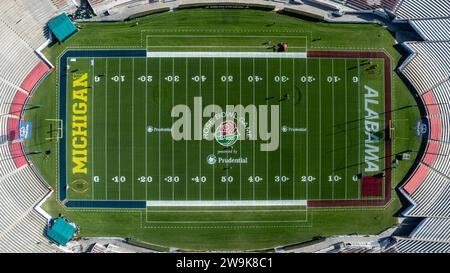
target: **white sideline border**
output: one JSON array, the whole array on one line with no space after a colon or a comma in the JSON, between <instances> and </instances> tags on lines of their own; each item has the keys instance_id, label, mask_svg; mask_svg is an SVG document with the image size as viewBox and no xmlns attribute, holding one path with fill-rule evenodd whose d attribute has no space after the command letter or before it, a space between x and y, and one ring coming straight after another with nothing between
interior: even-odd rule
<instances>
[{"instance_id":1,"label":"white sideline border","mask_svg":"<svg viewBox=\"0 0 450 273\"><path fill-rule=\"evenodd\" d=\"M267 58L307 58L307 52L288 52L290 53L282 52L205 52L201 51L191 52L155 52L147 51L147 58L184 58L188 57L205 58Z\"/></svg>"},{"instance_id":2,"label":"white sideline border","mask_svg":"<svg viewBox=\"0 0 450 273\"><path fill-rule=\"evenodd\" d=\"M233 200L229 201L223 200L213 200L209 201L205 200L197 201L177 201L169 200L165 201L161 200L162 201L146 201L146 206L149 207L212 207L234 207L257 206L307 206L307 200Z\"/></svg>"}]
</instances>

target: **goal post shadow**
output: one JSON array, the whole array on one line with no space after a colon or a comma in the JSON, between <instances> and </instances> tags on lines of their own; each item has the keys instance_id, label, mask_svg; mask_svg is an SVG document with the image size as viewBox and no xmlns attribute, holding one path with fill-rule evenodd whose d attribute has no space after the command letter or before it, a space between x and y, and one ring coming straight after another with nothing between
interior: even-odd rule
<instances>
[{"instance_id":1,"label":"goal post shadow","mask_svg":"<svg viewBox=\"0 0 450 273\"><path fill-rule=\"evenodd\" d=\"M46 140L55 141L59 141L63 136L63 120L61 119L46 119L47 122L49 122L49 131L47 132L49 136L45 138Z\"/></svg>"}]
</instances>

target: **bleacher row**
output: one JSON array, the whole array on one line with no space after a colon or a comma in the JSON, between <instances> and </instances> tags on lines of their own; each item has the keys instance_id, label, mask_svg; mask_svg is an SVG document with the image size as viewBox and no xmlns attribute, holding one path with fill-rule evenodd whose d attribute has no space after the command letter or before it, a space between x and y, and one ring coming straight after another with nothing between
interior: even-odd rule
<instances>
[{"instance_id":1,"label":"bleacher row","mask_svg":"<svg viewBox=\"0 0 450 273\"><path fill-rule=\"evenodd\" d=\"M34 87L45 74L49 71L49 67L39 59L34 50L48 39L46 25L49 19L56 15L59 9L54 3L48 0L4 0L0 6L0 32L2 36L2 43L0 43L0 252L45 252L54 251L52 245L44 235L47 220L33 208L50 192L48 185L39 178L26 158L19 140L19 124L23 106Z\"/></svg>"},{"instance_id":2,"label":"bleacher row","mask_svg":"<svg viewBox=\"0 0 450 273\"><path fill-rule=\"evenodd\" d=\"M450 5L444 0L432 0L428 1L412 0L402 0L394 11L398 20L406 20L425 41L421 42L408 42L403 44L411 53L403 64L399 67L399 71L405 76L419 95L424 105L428 122L428 136L424 154L412 175L408 179L401 187L401 191L412 204L403 212L403 216L423 218L421 222L408 237L397 237L397 242L395 247L398 252L450 252L450 57Z\"/></svg>"},{"instance_id":3,"label":"bleacher row","mask_svg":"<svg viewBox=\"0 0 450 273\"><path fill-rule=\"evenodd\" d=\"M417 229L412 232L410 236L416 239L420 239L437 241L446 242L450 242L450 219L442 218L425 218L419 225Z\"/></svg>"},{"instance_id":4,"label":"bleacher row","mask_svg":"<svg viewBox=\"0 0 450 273\"><path fill-rule=\"evenodd\" d=\"M382 8L386 9L390 11L394 11L398 4L399 4L400 0L381 0L377 1L359 0L349 0L345 1L345 4L363 10L371 10L375 9Z\"/></svg>"},{"instance_id":5,"label":"bleacher row","mask_svg":"<svg viewBox=\"0 0 450 273\"><path fill-rule=\"evenodd\" d=\"M446 41L450 40L450 12L449 17L445 18L422 19L418 19L410 20L411 25L424 40L431 41Z\"/></svg>"},{"instance_id":6,"label":"bleacher row","mask_svg":"<svg viewBox=\"0 0 450 273\"><path fill-rule=\"evenodd\" d=\"M392 14L395 14L396 20L408 20L426 18L441 18L450 16L450 6L446 0L376 0L330 0L354 8L358 10L369 11L377 9L383 9L388 11Z\"/></svg>"},{"instance_id":7,"label":"bleacher row","mask_svg":"<svg viewBox=\"0 0 450 273\"><path fill-rule=\"evenodd\" d=\"M450 244L445 242L434 241L428 240L421 240L405 238L397 238L397 242L395 247L398 252L403 253L450 253Z\"/></svg>"},{"instance_id":8,"label":"bleacher row","mask_svg":"<svg viewBox=\"0 0 450 273\"><path fill-rule=\"evenodd\" d=\"M450 16L450 7L447 0L402 0L398 5L395 10L395 15L398 20L407 20L425 18L444 18Z\"/></svg>"},{"instance_id":9,"label":"bleacher row","mask_svg":"<svg viewBox=\"0 0 450 273\"><path fill-rule=\"evenodd\" d=\"M426 42L415 42L407 43L406 45L413 53L402 65L400 69L420 94L423 94L436 87L443 84L449 80L450 71L448 55L450 48L450 42L436 42L428 41ZM433 73L422 73L420 72L433 71Z\"/></svg>"}]
</instances>

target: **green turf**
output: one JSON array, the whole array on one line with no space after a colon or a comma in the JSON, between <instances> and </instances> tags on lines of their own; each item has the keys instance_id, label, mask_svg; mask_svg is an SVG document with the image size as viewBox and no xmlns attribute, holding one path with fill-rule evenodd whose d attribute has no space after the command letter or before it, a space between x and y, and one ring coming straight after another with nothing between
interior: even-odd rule
<instances>
[{"instance_id":1,"label":"green turf","mask_svg":"<svg viewBox=\"0 0 450 273\"><path fill-rule=\"evenodd\" d=\"M186 249L259 249L308 240L317 235L348 234L352 233L367 234L377 233L393 225L397 221L393 216L401 207L394 191L394 199L386 208L332 209L308 209L306 223L293 222L273 224L269 222L245 224L227 223L208 224L202 223L211 219L231 221L248 217L245 213L254 213L246 210L237 214L222 212L217 215L207 212L199 219L199 212L193 211L181 216L179 212L157 212L141 210L84 210L68 209L57 202L55 194L44 204L44 208L56 217L61 212L81 226L81 236L116 236L129 237L158 245L180 247ZM196 38L178 39L149 39L149 45L190 45L228 45L237 46L238 51L271 51L265 47L258 48L268 39L255 40L255 48L247 49L249 41L247 34L307 36L307 48L319 50L334 49L384 50L393 58L393 67L397 66L401 55L394 49L395 39L386 29L377 25L367 25L314 23L269 12L246 10L213 10L193 9L149 16L138 20L140 25L134 27L134 21L123 23L103 23L81 24L81 31L69 41L61 45L53 45L43 53L58 67L57 58L66 48L133 48L146 49L146 35L172 34L177 35L241 35L241 38L219 38L200 41ZM51 185L57 189L57 143L44 140L50 133L45 118L58 118L58 84L57 73L51 73L41 84L31 98L30 103L43 106L25 113L25 119L33 121L33 134L26 144L26 151L50 150L51 154L46 157L42 155L30 155L29 158ZM393 148L394 153L410 150L414 159L421 139L414 136L414 124L420 117L416 104L405 85L394 72L392 105L394 126L396 130ZM393 188L399 183L412 163L404 161L393 172ZM270 211L259 214L264 219L283 220L285 212ZM318 109L318 101L311 95L309 107ZM196 224L182 223L188 216L200 220ZM328 169L332 163L343 164L339 153L336 159L328 162ZM308 164L309 172L323 173L313 168L323 165ZM173 223L156 223L168 217ZM312 122L316 117L309 115L311 126L317 126ZM309 142L316 141L317 136L311 136ZM172 47L170 51L187 49ZM300 165L306 167L306 157ZM347 98L350 105L357 103ZM309 155L319 157L316 151ZM357 158L348 156L348 162ZM335 118L343 119L340 112ZM288 43L301 43L299 39ZM339 139L336 146L344 144ZM348 191L350 197L357 193ZM207 51L224 50L211 48ZM149 109L148 115L156 114ZM192 92L196 87L191 82ZM121 112L125 113L129 109L124 108ZM348 154L355 154L350 148ZM314 71L314 66L307 65ZM336 69L343 69L339 64ZM302 214L297 219L304 219ZM135 150L136 154L143 151Z\"/></svg>"},{"instance_id":2,"label":"green turf","mask_svg":"<svg viewBox=\"0 0 450 273\"><path fill-rule=\"evenodd\" d=\"M67 109L67 180L70 186L68 199L125 200L255 200L360 199L360 180L352 177L358 174L372 175L383 171L384 141L378 142L377 171L366 171L364 123L366 85L377 91L376 103L369 107L381 115L376 121L384 128L383 60L301 58L296 59L262 58L80 58L70 62ZM197 122L194 113L211 104L221 106L217 114L223 113L228 105L254 106L257 112L263 105L270 109L277 105L280 110L276 132L280 142L270 151L261 150L262 144L268 142L261 139L260 126L266 126L262 112L255 118L255 128L249 127L256 140L238 140L228 151L215 140L196 140L194 130L188 137L192 140L173 140L170 131L156 132L157 128L171 128L176 118L170 115L175 105L186 105L190 108L189 116L191 125ZM87 122L88 142L86 162L74 164L73 139L77 139L72 127L79 123L71 122L77 115L72 110L81 100L74 95L78 90L86 90L87 102ZM247 163L237 164L217 163L213 165L207 164L207 155L215 155L218 159L243 158ZM377 69L368 71L366 61L377 65ZM215 115L201 118L202 127ZM202 104L200 109L194 105L194 98L201 99ZM303 131L282 131L283 127L307 130ZM75 86L84 75L84 88ZM251 123L251 118L245 115L245 122ZM147 132L149 125L155 131ZM240 134L247 133L240 127ZM237 124L242 124L236 119L232 120Z\"/></svg>"}]
</instances>

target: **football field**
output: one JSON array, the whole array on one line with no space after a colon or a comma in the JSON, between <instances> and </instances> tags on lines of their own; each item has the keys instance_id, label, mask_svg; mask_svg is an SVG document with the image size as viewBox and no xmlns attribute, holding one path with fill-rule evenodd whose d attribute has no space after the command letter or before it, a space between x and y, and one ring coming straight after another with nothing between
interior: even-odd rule
<instances>
[{"instance_id":1,"label":"football field","mask_svg":"<svg viewBox=\"0 0 450 273\"><path fill-rule=\"evenodd\" d=\"M143 200L167 205L175 201L193 206L196 202L227 201L231 204L238 201L317 200L345 200L384 199L385 179L368 190L363 189L364 177L382 177L385 170L385 86L384 63L382 58L311 57L304 53L255 53L149 52L146 57L77 57L67 59L67 87L65 135L65 166L67 199L72 200Z\"/></svg>"}]
</instances>

